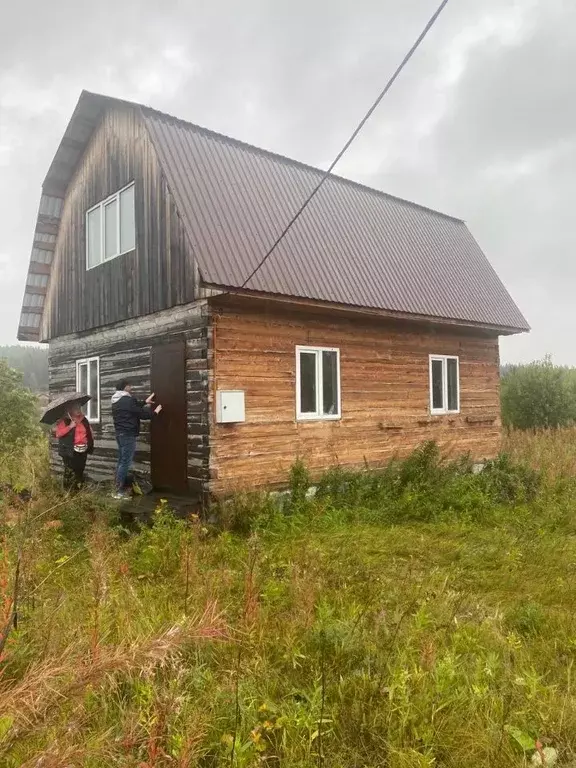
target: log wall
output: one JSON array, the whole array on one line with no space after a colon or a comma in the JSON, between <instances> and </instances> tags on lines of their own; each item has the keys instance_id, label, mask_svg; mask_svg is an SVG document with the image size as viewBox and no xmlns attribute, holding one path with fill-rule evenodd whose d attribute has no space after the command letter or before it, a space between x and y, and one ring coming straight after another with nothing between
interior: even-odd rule
<instances>
[{"instance_id":1,"label":"log wall","mask_svg":"<svg viewBox=\"0 0 576 768\"><path fill-rule=\"evenodd\" d=\"M186 376L188 423L187 467L190 490L198 494L206 490L208 478L208 378L209 316L205 300L109 326L93 332L64 336L49 343L49 385L51 398L76 390L76 360L97 355L100 359L100 388L101 414L100 423L92 424L95 440L95 453L88 459L87 474L96 481L112 481L114 474L117 455L110 400L117 381L124 377L131 378L136 396L144 398L150 393L150 354L152 345L167 342L180 334L186 337ZM135 468L148 473L150 467L150 445L149 422L142 422L142 432L139 440ZM61 471L54 440L52 455L54 470Z\"/></svg>"},{"instance_id":2,"label":"log wall","mask_svg":"<svg viewBox=\"0 0 576 768\"><path fill-rule=\"evenodd\" d=\"M498 452L500 437L499 374L498 337L451 327L418 326L406 323L305 314L272 308L272 303L265 312L239 308L213 309L214 366L210 385L211 417L213 422L216 389L240 389L245 391L246 423L233 425L212 424L210 464L211 491L218 495L256 486L285 484L291 463L301 456L314 474L336 464L347 467L380 466L396 454L405 455L425 440L436 439L446 454L469 453L477 460L493 457ZM296 421L295 409L296 344L340 348L342 417L339 421ZM430 416L429 354L459 355L461 411L458 415Z\"/></svg>"}]
</instances>

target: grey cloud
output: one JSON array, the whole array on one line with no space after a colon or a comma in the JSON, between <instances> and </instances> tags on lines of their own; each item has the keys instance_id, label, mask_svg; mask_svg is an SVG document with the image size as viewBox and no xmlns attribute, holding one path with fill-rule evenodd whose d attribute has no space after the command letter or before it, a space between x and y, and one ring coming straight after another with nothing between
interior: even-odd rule
<instances>
[{"instance_id":1,"label":"grey cloud","mask_svg":"<svg viewBox=\"0 0 576 768\"><path fill-rule=\"evenodd\" d=\"M576 108L573 77L576 61L576 6L551 2L534 15L528 37L508 46L494 45L489 41L477 50L469 62L465 76L460 83L449 111L438 127L438 135L441 139L442 162L462 167L462 163L484 166L496 162L509 162L530 153L536 153L566 139L571 140L576 136Z\"/></svg>"},{"instance_id":2,"label":"grey cloud","mask_svg":"<svg viewBox=\"0 0 576 768\"><path fill-rule=\"evenodd\" d=\"M573 103L573 73L576 69L576 8L560 1L535 5L525 18L525 28L506 45L491 35L471 48L463 74L448 94L446 109L430 135L412 149L418 153L419 163L407 166L405 158L381 168L376 177L378 185L407 197L418 195L421 201L464 217L525 314L534 329L529 336L505 340L502 345L503 359L532 359L551 352L558 361L576 364L572 341L576 331L574 312L574 289L576 285L576 240L572 194L576 164L576 108Z\"/></svg>"}]
</instances>

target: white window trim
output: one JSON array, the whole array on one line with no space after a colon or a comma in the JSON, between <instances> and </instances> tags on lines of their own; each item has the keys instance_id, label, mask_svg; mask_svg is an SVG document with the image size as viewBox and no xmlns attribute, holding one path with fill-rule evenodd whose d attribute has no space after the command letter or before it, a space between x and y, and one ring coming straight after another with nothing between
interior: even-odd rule
<instances>
[{"instance_id":1,"label":"white window trim","mask_svg":"<svg viewBox=\"0 0 576 768\"><path fill-rule=\"evenodd\" d=\"M105 199L101 201L87 210L85 216L85 230L86 250L85 255L87 271L97 268L103 264L132 251L135 247L118 253L107 258L105 256L105 207L115 200L117 204L117 221L116 223L118 248L120 248L120 221L121 217L120 210L120 195L130 188L135 186L135 182L133 181ZM88 231L88 218L89 214L100 208L100 235L101 261L89 267L89 255L88 250L89 246Z\"/></svg>"},{"instance_id":2,"label":"white window trim","mask_svg":"<svg viewBox=\"0 0 576 768\"><path fill-rule=\"evenodd\" d=\"M90 357L77 360L76 363L76 391L80 391L80 379L79 370L81 365L87 365L87 385L88 385L86 394L93 394L89 391L90 387L90 362L96 362L97 368L97 381L98 385L97 402L97 418L87 418L90 423L100 423L101 412L100 401L100 357Z\"/></svg>"},{"instance_id":3,"label":"white window trim","mask_svg":"<svg viewBox=\"0 0 576 768\"><path fill-rule=\"evenodd\" d=\"M296 348L296 415L297 421L310 421L325 420L332 421L341 419L341 383L340 360L340 352L339 348L328 347L302 346L298 345ZM312 353L316 353L316 376L317 410L315 413L302 413L300 409L300 399L301 369L300 356L302 352ZM335 352L337 363L337 379L338 387L337 410L337 414L322 414L321 409L322 404L321 400L323 389L323 367L321 364L322 352Z\"/></svg>"},{"instance_id":4,"label":"white window trim","mask_svg":"<svg viewBox=\"0 0 576 768\"><path fill-rule=\"evenodd\" d=\"M460 413L460 380L459 357L451 355L429 355L429 381L430 413L434 415L451 414L456 414ZM439 409L433 407L433 382L432 365L433 361L442 361L443 403L447 406ZM457 410L450 410L447 408L448 400L448 387L447 364L447 360L455 360L457 373Z\"/></svg>"}]
</instances>

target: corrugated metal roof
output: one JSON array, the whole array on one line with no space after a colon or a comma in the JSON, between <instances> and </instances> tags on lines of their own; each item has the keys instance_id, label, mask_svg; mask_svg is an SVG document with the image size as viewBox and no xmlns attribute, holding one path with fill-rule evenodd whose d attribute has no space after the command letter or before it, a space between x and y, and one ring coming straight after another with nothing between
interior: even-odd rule
<instances>
[{"instance_id":1,"label":"corrugated metal roof","mask_svg":"<svg viewBox=\"0 0 576 768\"><path fill-rule=\"evenodd\" d=\"M332 175L246 288L254 291L492 326L514 330L527 330L529 326L463 221ZM238 290L322 177L321 171L143 107L144 117L191 241L205 284Z\"/></svg>"},{"instance_id":2,"label":"corrugated metal roof","mask_svg":"<svg viewBox=\"0 0 576 768\"><path fill-rule=\"evenodd\" d=\"M528 330L528 325L467 228L462 221L333 175L246 287L257 292L343 304L364 308L493 327L507 333ZM323 175L319 170L207 130L137 104L83 91L44 181L31 256L28 286L35 287L50 265L60 223L63 201L75 167L104 111L112 104L140 110L151 136L195 253L205 285L239 290ZM40 314L29 312L28 293L23 302L18 338L22 340L40 340Z\"/></svg>"}]
</instances>

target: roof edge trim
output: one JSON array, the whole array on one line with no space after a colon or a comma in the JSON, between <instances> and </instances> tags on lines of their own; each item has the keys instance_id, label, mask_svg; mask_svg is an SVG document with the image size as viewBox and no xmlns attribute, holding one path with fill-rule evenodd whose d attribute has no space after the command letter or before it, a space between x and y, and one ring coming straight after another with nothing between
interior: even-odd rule
<instances>
[{"instance_id":1,"label":"roof edge trim","mask_svg":"<svg viewBox=\"0 0 576 768\"><path fill-rule=\"evenodd\" d=\"M329 310L347 312L367 316L427 323L442 325L481 329L495 332L501 335L512 335L529 332L531 328L528 324L524 327L503 326L476 322L455 318L448 318L437 316L416 314L370 307L364 307L348 304L329 302L310 298L242 289L219 285L204 283L204 287L218 292L209 298L212 300L223 299L227 296L235 296L274 301L279 303L322 308Z\"/></svg>"}]
</instances>

